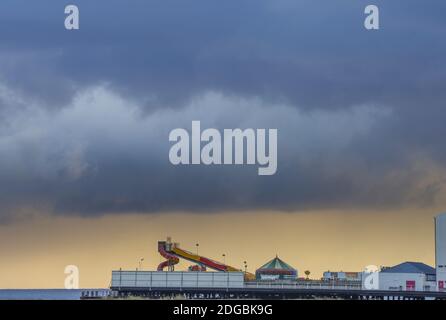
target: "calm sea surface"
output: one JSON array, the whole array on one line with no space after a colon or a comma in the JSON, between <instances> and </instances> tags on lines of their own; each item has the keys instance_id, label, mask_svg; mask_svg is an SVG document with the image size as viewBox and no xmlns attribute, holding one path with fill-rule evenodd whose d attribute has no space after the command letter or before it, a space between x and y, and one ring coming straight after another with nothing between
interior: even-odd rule
<instances>
[{"instance_id":1,"label":"calm sea surface","mask_svg":"<svg viewBox=\"0 0 446 320\"><path fill-rule=\"evenodd\" d=\"M63 289L0 289L0 300L80 300L81 292L87 290L104 290L102 289L75 289L71 290Z\"/></svg>"}]
</instances>

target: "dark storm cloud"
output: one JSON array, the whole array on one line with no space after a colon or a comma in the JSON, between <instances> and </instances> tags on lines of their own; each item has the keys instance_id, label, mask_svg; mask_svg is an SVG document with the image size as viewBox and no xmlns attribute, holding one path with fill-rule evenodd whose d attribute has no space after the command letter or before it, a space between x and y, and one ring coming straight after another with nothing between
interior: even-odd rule
<instances>
[{"instance_id":1,"label":"dark storm cloud","mask_svg":"<svg viewBox=\"0 0 446 320\"><path fill-rule=\"evenodd\" d=\"M377 1L382 10L382 31L375 33L366 31L363 27L365 1L261 1L249 0L220 2L196 0L186 4L181 1L113 1L74 1L81 8L81 30L69 33L63 29L63 10L65 3L58 1L2 1L0 33L2 52L2 76L30 95L47 99L48 104L64 102L81 87L106 81L128 96L145 102L146 107L180 106L190 97L207 90L216 90L230 94L257 96L274 101L280 99L290 103L308 107L333 108L368 102L391 104L413 104L415 98L421 101L438 101L439 90L432 92L434 87L445 81L443 58L445 54L443 9L445 5L437 1Z\"/></svg>"},{"instance_id":2,"label":"dark storm cloud","mask_svg":"<svg viewBox=\"0 0 446 320\"><path fill-rule=\"evenodd\" d=\"M287 1L240 0L236 1L83 1L73 1L81 10L81 30L72 32L63 29L65 3L60 1L40 1L2 0L0 7L0 196L3 217L21 207L40 207L55 211L88 214L131 211L154 212L177 210L274 209L356 206L360 207L434 203L443 189L446 154L444 147L446 84L445 4L441 1L374 1L381 9L381 31L368 32L363 27L365 1ZM175 127L190 127L190 120L202 120L205 125L221 128L252 127L279 129L279 172L273 177L258 177L254 168L173 167L168 162L168 132ZM96 88L106 88L92 103L84 97ZM122 99L111 115L106 105ZM218 93L214 98L199 100L210 92Z\"/></svg>"}]
</instances>

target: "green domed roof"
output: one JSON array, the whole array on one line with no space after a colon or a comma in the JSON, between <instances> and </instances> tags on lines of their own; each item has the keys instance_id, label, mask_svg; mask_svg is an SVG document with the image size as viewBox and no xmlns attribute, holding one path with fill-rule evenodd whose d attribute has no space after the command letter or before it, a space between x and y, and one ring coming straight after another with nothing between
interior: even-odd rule
<instances>
[{"instance_id":1,"label":"green domed roof","mask_svg":"<svg viewBox=\"0 0 446 320\"><path fill-rule=\"evenodd\" d=\"M295 269L276 256L276 257L265 264L258 269L259 271L263 269L266 269L270 270L274 269L279 270L285 270L296 271L296 269Z\"/></svg>"}]
</instances>

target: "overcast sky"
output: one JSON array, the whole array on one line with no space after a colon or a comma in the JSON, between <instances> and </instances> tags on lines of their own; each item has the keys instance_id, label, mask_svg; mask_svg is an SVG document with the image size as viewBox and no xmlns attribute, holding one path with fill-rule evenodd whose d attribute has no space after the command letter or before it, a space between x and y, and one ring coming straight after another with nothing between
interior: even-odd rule
<instances>
[{"instance_id":1,"label":"overcast sky","mask_svg":"<svg viewBox=\"0 0 446 320\"><path fill-rule=\"evenodd\" d=\"M268 209L293 211L297 209L427 207L445 204L446 160L446 41L446 2L436 0L373 1L380 7L380 31L367 31L363 26L365 6L371 1L325 0L143 1L136 0L72 1L80 8L80 31L64 30L64 1L1 0L0 5L0 220L11 218L35 209L55 214L92 216L124 212L161 213L170 211L205 212ZM180 127L190 130L191 120L200 120L203 128L278 128L278 170L274 176L257 176L257 166L172 166L168 158L170 130Z\"/></svg>"}]
</instances>

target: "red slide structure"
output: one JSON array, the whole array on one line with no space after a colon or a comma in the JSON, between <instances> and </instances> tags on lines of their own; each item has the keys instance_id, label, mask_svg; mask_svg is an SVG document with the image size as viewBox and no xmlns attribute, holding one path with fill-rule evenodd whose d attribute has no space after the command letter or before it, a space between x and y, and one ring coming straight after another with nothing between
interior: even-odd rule
<instances>
[{"instance_id":1,"label":"red slide structure","mask_svg":"<svg viewBox=\"0 0 446 320\"><path fill-rule=\"evenodd\" d=\"M178 263L180 258L190 261L197 264L217 271L228 272L240 272L241 270L227 265L217 261L204 257L198 255L185 250L181 249L177 243L172 243L169 237L166 241L158 241L158 250L161 255L168 260L161 263L158 267L157 271L163 271L167 266L169 271L174 271L174 265ZM254 275L249 273L245 273L248 279L255 277ZM205 271L205 268L201 269Z\"/></svg>"},{"instance_id":2,"label":"red slide structure","mask_svg":"<svg viewBox=\"0 0 446 320\"><path fill-rule=\"evenodd\" d=\"M158 250L161 255L162 256L167 259L167 260L159 264L157 271L163 271L163 269L167 267L169 272L174 270L174 265L179 263L179 259L177 256L166 251L166 246L167 242L162 241L158 241Z\"/></svg>"}]
</instances>

